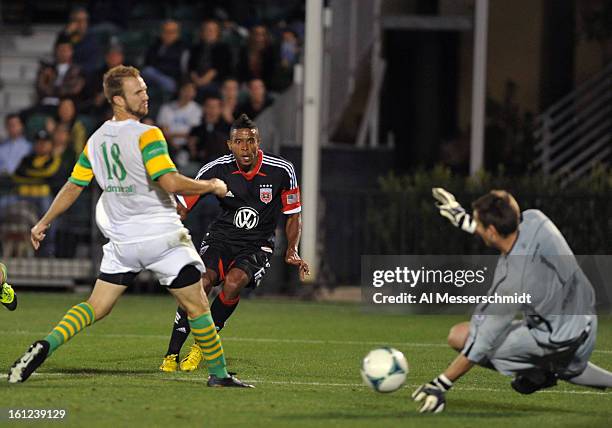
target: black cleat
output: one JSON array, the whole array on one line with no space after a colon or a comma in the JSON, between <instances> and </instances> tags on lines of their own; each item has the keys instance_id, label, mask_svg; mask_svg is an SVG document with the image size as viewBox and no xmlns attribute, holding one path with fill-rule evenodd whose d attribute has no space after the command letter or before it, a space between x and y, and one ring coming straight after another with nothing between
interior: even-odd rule
<instances>
[{"instance_id":1,"label":"black cleat","mask_svg":"<svg viewBox=\"0 0 612 428\"><path fill-rule=\"evenodd\" d=\"M40 340L33 343L25 353L25 354L16 361L10 369L8 375L8 382L11 383L23 382L29 378L32 374L45 360L49 354L50 344L44 340Z\"/></svg>"},{"instance_id":2,"label":"black cleat","mask_svg":"<svg viewBox=\"0 0 612 428\"><path fill-rule=\"evenodd\" d=\"M551 387L557 385L557 375L554 373L546 371L539 371L523 375L517 375L511 383L512 388L517 392L523 394L531 394L539 390Z\"/></svg>"},{"instance_id":3,"label":"black cleat","mask_svg":"<svg viewBox=\"0 0 612 428\"><path fill-rule=\"evenodd\" d=\"M207 384L208 387L228 387L251 388L255 388L254 386L241 381L234 376L230 375L224 378L220 378L216 376L211 374L208 379Z\"/></svg>"}]
</instances>

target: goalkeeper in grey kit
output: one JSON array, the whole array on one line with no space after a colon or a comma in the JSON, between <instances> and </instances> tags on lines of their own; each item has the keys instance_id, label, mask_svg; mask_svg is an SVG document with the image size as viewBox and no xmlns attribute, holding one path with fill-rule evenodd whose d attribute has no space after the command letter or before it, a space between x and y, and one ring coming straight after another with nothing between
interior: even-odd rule
<instances>
[{"instance_id":1,"label":"goalkeeper in grey kit","mask_svg":"<svg viewBox=\"0 0 612 428\"><path fill-rule=\"evenodd\" d=\"M597 317L594 309L595 297L593 288L578 264L570 248L561 233L549 218L539 210L527 210L521 213L517 202L507 191L493 190L472 203L473 218L461 206L452 194L441 188L433 188L433 195L441 215L449 219L453 225L482 238L486 245L501 251L489 294L508 295L519 291L532 294L532 304L501 305L481 304L477 306L470 322L459 323L451 328L447 342L460 353L443 373L429 383L420 386L412 395L413 400L421 403L420 412L441 412L445 406L445 392L476 364L512 377L511 386L517 393L528 394L556 385L559 379L575 384L601 389L612 387L612 374L588 361L596 343ZM517 313L522 313L522 320L514 320Z\"/></svg>"}]
</instances>

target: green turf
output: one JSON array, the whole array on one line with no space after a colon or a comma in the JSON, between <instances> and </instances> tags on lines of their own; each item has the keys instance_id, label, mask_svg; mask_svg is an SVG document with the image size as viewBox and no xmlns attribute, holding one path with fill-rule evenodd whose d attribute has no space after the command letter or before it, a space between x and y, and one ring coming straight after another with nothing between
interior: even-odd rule
<instances>
[{"instance_id":1,"label":"green turf","mask_svg":"<svg viewBox=\"0 0 612 428\"><path fill-rule=\"evenodd\" d=\"M199 426L264 426L268 427L331 426L351 427L368 426L483 426L507 427L526 426L610 426L612 417L612 393L604 394L567 384L530 396L521 396L511 391L508 378L480 368L474 369L447 394L447 411L439 415L419 415L409 397L414 387L440 373L453 357L453 352L443 345L449 326L463 318L450 316L414 316L366 314L356 305L254 300L242 302L223 335L229 367L257 385L256 390L210 389L205 387L206 372L164 374L158 371L174 314L174 304L169 296L124 296L108 319L89 328L60 349L24 384L8 385L5 378L0 379L0 408L66 408L69 418L56 426L180 426L184 424ZM0 307L0 322L3 328L0 361L4 371L35 340L45 335L70 306L81 301L83 296L21 293L18 311L11 313ZM393 345L405 353L411 368L406 388L391 394L378 394L361 385L359 373L360 359L377 344ZM612 317L600 318L598 342L592 361L612 370Z\"/></svg>"}]
</instances>

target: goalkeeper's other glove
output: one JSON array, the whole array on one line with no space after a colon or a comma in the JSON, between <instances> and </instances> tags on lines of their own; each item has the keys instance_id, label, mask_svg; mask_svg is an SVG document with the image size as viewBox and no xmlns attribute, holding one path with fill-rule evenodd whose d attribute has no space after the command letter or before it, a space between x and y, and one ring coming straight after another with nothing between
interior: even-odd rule
<instances>
[{"instance_id":1,"label":"goalkeeper's other glove","mask_svg":"<svg viewBox=\"0 0 612 428\"><path fill-rule=\"evenodd\" d=\"M473 234L476 228L476 222L455 199L454 195L442 188L432 188L432 192L433 196L436 200L436 206L439 210L440 214L450 220L453 225L460 228L465 231Z\"/></svg>"},{"instance_id":2,"label":"goalkeeper's other glove","mask_svg":"<svg viewBox=\"0 0 612 428\"><path fill-rule=\"evenodd\" d=\"M442 374L430 382L419 387L413 392L412 397L415 402L423 402L423 403L419 410L420 413L430 412L431 413L439 413L443 411L445 407L445 392L451 388L453 384L444 374Z\"/></svg>"}]
</instances>

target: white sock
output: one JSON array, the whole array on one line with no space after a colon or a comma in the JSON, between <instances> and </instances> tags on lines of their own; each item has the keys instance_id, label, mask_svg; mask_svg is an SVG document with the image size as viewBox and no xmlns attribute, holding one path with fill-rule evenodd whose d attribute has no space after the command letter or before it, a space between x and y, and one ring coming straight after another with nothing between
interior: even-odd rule
<instances>
[{"instance_id":1,"label":"white sock","mask_svg":"<svg viewBox=\"0 0 612 428\"><path fill-rule=\"evenodd\" d=\"M586 369L579 375L569 379L566 381L574 384L598 388L612 388L612 373L595 365L595 364L588 362Z\"/></svg>"}]
</instances>

